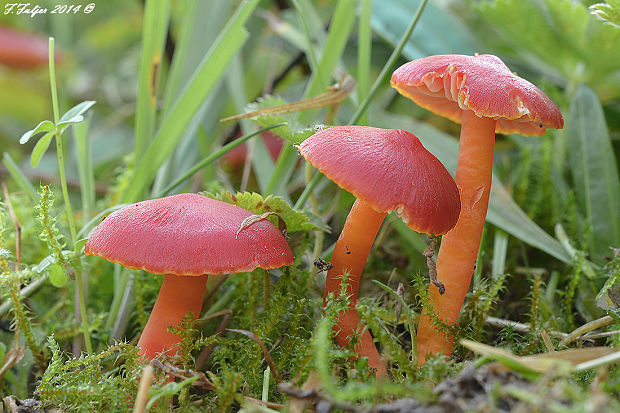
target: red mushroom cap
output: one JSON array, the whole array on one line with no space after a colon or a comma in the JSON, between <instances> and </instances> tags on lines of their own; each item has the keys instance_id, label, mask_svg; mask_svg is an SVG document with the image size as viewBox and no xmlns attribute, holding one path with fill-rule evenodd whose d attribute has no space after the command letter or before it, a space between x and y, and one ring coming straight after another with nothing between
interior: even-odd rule
<instances>
[{"instance_id":1,"label":"red mushroom cap","mask_svg":"<svg viewBox=\"0 0 620 413\"><path fill-rule=\"evenodd\" d=\"M406 131L397 129L385 129L362 126L335 126L316 133L305 140L299 147L301 154L330 179L343 188L380 211L394 211L415 231L436 235L443 234L452 228L457 222L460 210L460 200L458 188L450 174L439 160L424 148L416 136Z\"/></svg>"},{"instance_id":2,"label":"red mushroom cap","mask_svg":"<svg viewBox=\"0 0 620 413\"><path fill-rule=\"evenodd\" d=\"M118 263L126 267L143 270L157 274L189 275L222 274L250 271L258 267L268 269L293 264L293 254L283 235L270 221L262 220L254 223L240 231L243 221L254 214L237 206L196 194L186 193L140 202L121 209L108 216L94 231L85 246L85 253L100 256L109 261Z\"/></svg>"},{"instance_id":3,"label":"red mushroom cap","mask_svg":"<svg viewBox=\"0 0 620 413\"><path fill-rule=\"evenodd\" d=\"M496 131L500 133L518 133L524 135L543 135L546 128L563 128L563 119L561 113L555 104L537 87L513 73L499 58L493 55L436 55L418 59L403 65L394 72L390 84L402 94L428 110L460 123L462 110L471 110L481 117L488 117L496 119Z\"/></svg>"},{"instance_id":4,"label":"red mushroom cap","mask_svg":"<svg viewBox=\"0 0 620 413\"><path fill-rule=\"evenodd\" d=\"M16 69L31 69L43 66L47 66L49 57L48 44L48 39L42 36L31 34L23 33L7 27L0 26L0 64ZM54 59L59 59L57 54Z\"/></svg>"}]
</instances>

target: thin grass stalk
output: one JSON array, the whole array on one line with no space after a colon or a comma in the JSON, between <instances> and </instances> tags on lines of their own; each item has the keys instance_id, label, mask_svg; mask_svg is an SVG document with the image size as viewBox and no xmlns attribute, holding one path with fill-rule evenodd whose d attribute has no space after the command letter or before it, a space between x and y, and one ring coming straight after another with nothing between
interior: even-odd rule
<instances>
[{"instance_id":1,"label":"thin grass stalk","mask_svg":"<svg viewBox=\"0 0 620 413\"><path fill-rule=\"evenodd\" d=\"M71 236L71 244L74 250L77 239L77 233L75 221L72 213L65 172L64 159L63 138L61 129L56 126L55 135L59 171L59 175ZM76 312L76 319L81 322L83 329L85 347L88 354L91 354L93 350L90 338L86 309L84 289L82 274L80 270L76 269L75 273L76 277L76 286L78 294L78 301L79 313ZM49 70L53 112L55 126L59 123L60 119L55 72L54 53L54 37L49 37ZM75 250L75 257L79 257L79 251Z\"/></svg>"},{"instance_id":2,"label":"thin grass stalk","mask_svg":"<svg viewBox=\"0 0 620 413\"><path fill-rule=\"evenodd\" d=\"M356 111L347 124L353 125L357 124L370 103L378 91L379 87L383 85L389 73L392 69L418 22L425 7L429 0L422 0L415 14L396 47L388 59L364 100L361 102Z\"/></svg>"},{"instance_id":3,"label":"thin grass stalk","mask_svg":"<svg viewBox=\"0 0 620 413\"><path fill-rule=\"evenodd\" d=\"M371 26L372 4L372 0L361 0L361 8L359 20L358 45L358 62L357 71L358 93L358 101L364 101L369 92L369 86L371 59L372 33ZM360 124L365 125L368 123L368 114L365 110L358 121Z\"/></svg>"}]
</instances>

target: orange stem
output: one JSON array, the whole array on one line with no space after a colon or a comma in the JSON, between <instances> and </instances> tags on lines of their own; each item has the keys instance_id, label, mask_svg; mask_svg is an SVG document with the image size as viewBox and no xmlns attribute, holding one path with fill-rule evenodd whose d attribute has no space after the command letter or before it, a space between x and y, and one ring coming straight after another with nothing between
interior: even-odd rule
<instances>
[{"instance_id":1,"label":"orange stem","mask_svg":"<svg viewBox=\"0 0 620 413\"><path fill-rule=\"evenodd\" d=\"M199 317L209 275L195 276L187 276L165 275L157 300L137 345L140 349L139 354L150 360L165 352L174 355L178 350L177 346L181 339L180 335L166 331L169 326L177 327L189 310L193 312L194 319Z\"/></svg>"},{"instance_id":2,"label":"orange stem","mask_svg":"<svg viewBox=\"0 0 620 413\"><path fill-rule=\"evenodd\" d=\"M368 257L369 253L386 213L376 211L367 203L357 198L348 215L342 232L335 246L331 259L332 268L328 271L324 291L324 304L329 293L334 293L335 298L339 296L342 274L347 270L349 275L347 292L350 296L350 310L340 316L337 324L334 328L336 332L336 340L341 347L347 346L350 342L350 337L358 331L364 330L359 338L355 348L358 357L368 357L369 367L377 369L377 376L384 376L388 373L385 364L382 360L374 344L370 333L360 321L360 317L355 309L357 302L360 279Z\"/></svg>"},{"instance_id":3,"label":"orange stem","mask_svg":"<svg viewBox=\"0 0 620 413\"><path fill-rule=\"evenodd\" d=\"M455 180L461 191L461 212L456 226L442 237L437 263L438 278L445 285L445 293L440 295L437 287L431 284L429 290L431 311L448 325L455 325L471 281L479 249L482 232L487 211L491 185L493 156L495 140L495 119L480 118L471 110L462 111L462 124L459 147L458 163ZM435 330L425 308L422 314L417 333L418 364L423 364L426 360L427 355L446 354L451 354L454 336L447 337L442 333Z\"/></svg>"}]
</instances>

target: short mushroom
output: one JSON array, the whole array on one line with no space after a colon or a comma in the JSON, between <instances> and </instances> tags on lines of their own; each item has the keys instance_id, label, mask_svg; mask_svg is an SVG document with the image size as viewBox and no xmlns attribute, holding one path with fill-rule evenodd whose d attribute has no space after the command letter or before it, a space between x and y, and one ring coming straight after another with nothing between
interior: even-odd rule
<instances>
[{"instance_id":1,"label":"short mushroom","mask_svg":"<svg viewBox=\"0 0 620 413\"><path fill-rule=\"evenodd\" d=\"M312 164L334 182L357 197L334 249L331 259L332 268L328 271L324 292L324 301L330 293L338 295L343 273L349 271L348 291L351 296L350 309L338 321L336 339L341 346L349 344L351 336L360 328L360 319L355 307L357 302L359 283L370 250L386 213L393 210L408 226L416 231L434 235L443 234L455 225L458 218L460 206L458 190L452 177L439 160L426 150L415 136L407 131L395 129L384 129L362 126L336 126L321 131L306 139L299 147L301 154ZM358 355L368 357L370 367L377 369L377 375L386 375L386 368L379 356L369 331L365 330L355 348Z\"/></svg>"},{"instance_id":2,"label":"short mushroom","mask_svg":"<svg viewBox=\"0 0 620 413\"><path fill-rule=\"evenodd\" d=\"M94 231L85 246L85 253L99 256L127 267L166 275L154 307L138 343L141 355L150 360L162 353L175 354L180 339L179 335L166 331L169 326L177 326L190 310L195 318L199 316L209 274L227 274L251 271L258 267L269 269L293 264L293 254L282 233L270 221L245 221L252 213L237 206L200 195L187 193L140 202L123 208L108 216Z\"/></svg>"},{"instance_id":3,"label":"short mushroom","mask_svg":"<svg viewBox=\"0 0 620 413\"><path fill-rule=\"evenodd\" d=\"M460 137L458 163L455 179L461 191L461 213L457 225L442 238L437 264L438 278L445 285L446 293L441 296L436 287L431 285L429 291L432 310L448 325L456 324L473 272L487 210L490 193L495 132L528 135L544 135L546 128L563 128L563 118L557 106L537 87L513 73L498 57L491 55L438 55L418 59L405 64L394 72L391 79L391 86L424 108L462 124ZM435 330L428 315L424 312L417 332L418 362L423 364L428 354L451 353L453 337L446 337Z\"/></svg>"}]
</instances>

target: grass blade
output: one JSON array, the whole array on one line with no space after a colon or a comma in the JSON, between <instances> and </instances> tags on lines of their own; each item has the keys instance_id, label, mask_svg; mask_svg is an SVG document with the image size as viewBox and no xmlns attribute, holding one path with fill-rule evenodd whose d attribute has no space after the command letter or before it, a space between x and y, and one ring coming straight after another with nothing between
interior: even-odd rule
<instances>
[{"instance_id":1,"label":"grass blade","mask_svg":"<svg viewBox=\"0 0 620 413\"><path fill-rule=\"evenodd\" d=\"M82 201L82 208L86 219L90 219L90 213L93 209L95 201L95 191L94 174L92 162L92 153L88 137L89 123L88 117L85 121L79 123L73 124L73 132L75 143L75 147L80 183L80 189Z\"/></svg>"},{"instance_id":2,"label":"grass blade","mask_svg":"<svg viewBox=\"0 0 620 413\"><path fill-rule=\"evenodd\" d=\"M505 270L505 266L508 244L508 235L504 232L500 230L495 231L494 240L493 250L492 269L491 274L493 280L497 280L500 275L504 274Z\"/></svg>"},{"instance_id":3,"label":"grass blade","mask_svg":"<svg viewBox=\"0 0 620 413\"><path fill-rule=\"evenodd\" d=\"M8 152L3 153L3 163L10 175L17 184L22 191L29 195L33 202L38 202L39 197L34 187L26 176L12 158Z\"/></svg>"},{"instance_id":4,"label":"grass blade","mask_svg":"<svg viewBox=\"0 0 620 413\"><path fill-rule=\"evenodd\" d=\"M155 137L137 166L132 180L121 198L121 202L132 202L139 198L154 178L158 169L166 159L173 151L188 126L206 98L218 82L233 57L245 42L249 36L243 26L258 3L258 0L250 0L241 4L205 57L164 120Z\"/></svg>"},{"instance_id":5,"label":"grass blade","mask_svg":"<svg viewBox=\"0 0 620 413\"><path fill-rule=\"evenodd\" d=\"M304 97L315 96L324 91L330 83L331 76L344 50L352 29L355 15L352 11L356 7L357 0L340 0L336 6L323 52L317 71L313 73ZM298 158L293 147L285 144L276 163L274 172L265 192L287 197L286 184L293 171ZM317 110L307 110L300 115L299 119L302 124L310 122L314 119Z\"/></svg>"},{"instance_id":6,"label":"grass blade","mask_svg":"<svg viewBox=\"0 0 620 413\"><path fill-rule=\"evenodd\" d=\"M142 38L142 49L135 124L135 144L134 151L136 159L140 160L147 147L152 135L156 111L156 102L158 77L160 70L170 14L170 2L166 0L148 0L145 5Z\"/></svg>"},{"instance_id":7,"label":"grass blade","mask_svg":"<svg viewBox=\"0 0 620 413\"><path fill-rule=\"evenodd\" d=\"M363 101L369 94L370 77L371 55L372 35L371 26L372 0L362 0L361 5L361 11L359 20L358 47L358 66L357 71L358 97L359 101ZM363 112L358 122L363 125L367 124L367 112Z\"/></svg>"},{"instance_id":8,"label":"grass blade","mask_svg":"<svg viewBox=\"0 0 620 413\"><path fill-rule=\"evenodd\" d=\"M349 124L357 124L360 118L365 112L369 104L376 94L380 85L384 84L387 79L387 77L410 37L414 29L417 25L422 13L426 6L428 0L422 0L414 15L395 48L385 64L366 97L360 104L352 117L349 121Z\"/></svg>"},{"instance_id":9,"label":"grass blade","mask_svg":"<svg viewBox=\"0 0 620 413\"><path fill-rule=\"evenodd\" d=\"M608 247L620 245L620 185L614 153L601 104L596 94L583 84L577 90L571 103L566 125L566 133L570 150L568 155L577 198L584 212L589 229L586 235L589 239L588 243L593 261L601 264L609 253Z\"/></svg>"}]
</instances>

